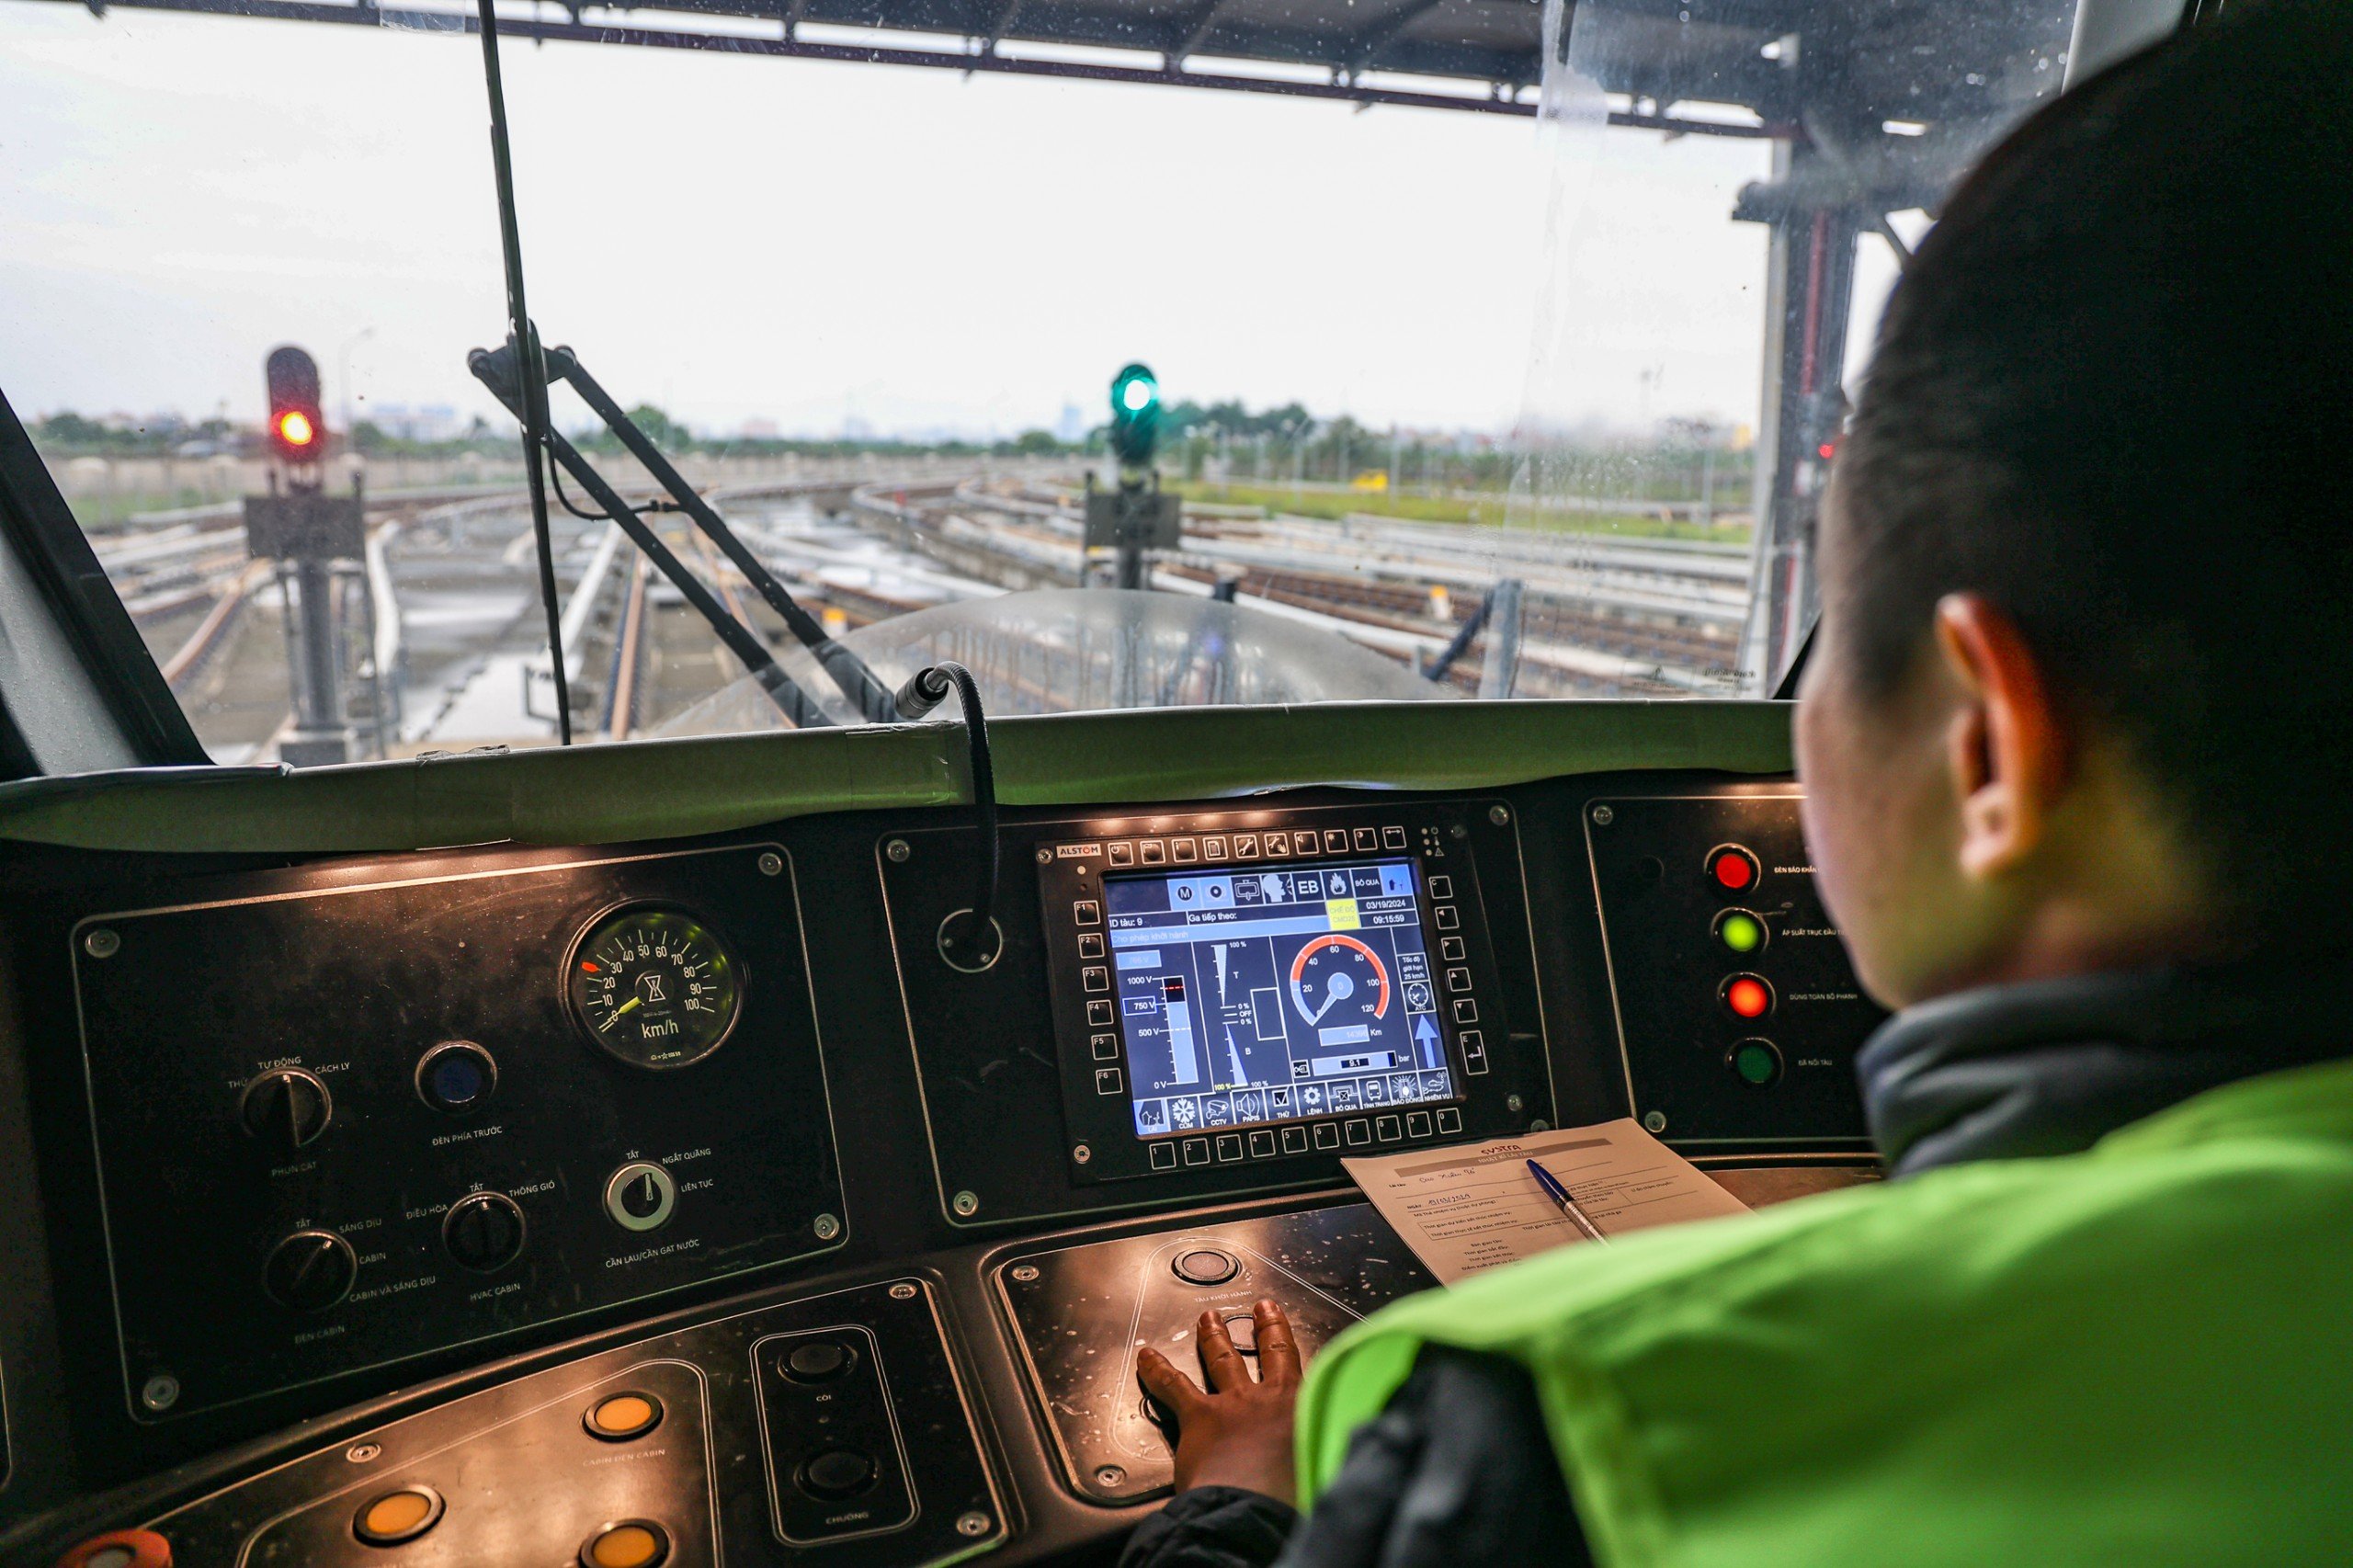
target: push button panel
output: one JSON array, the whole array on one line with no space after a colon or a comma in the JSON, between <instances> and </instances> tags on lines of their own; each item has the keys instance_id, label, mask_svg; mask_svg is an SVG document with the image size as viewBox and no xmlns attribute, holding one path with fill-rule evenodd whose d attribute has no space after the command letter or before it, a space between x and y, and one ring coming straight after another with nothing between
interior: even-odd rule
<instances>
[{"instance_id":1,"label":"push button panel","mask_svg":"<svg viewBox=\"0 0 2353 1568\"><path fill-rule=\"evenodd\" d=\"M332 1568L391 1568L393 1564L533 1562L552 1568L656 1568L718 1562L721 1528L710 1504L715 1413L706 1402L707 1376L673 1346L611 1351L586 1367L561 1367L483 1391L264 1471L149 1523L173 1543L175 1561Z\"/></svg>"},{"instance_id":2,"label":"push button panel","mask_svg":"<svg viewBox=\"0 0 2353 1568\"><path fill-rule=\"evenodd\" d=\"M844 1324L763 1338L751 1346L776 1532L787 1544L808 1545L899 1529L915 1519L917 1499L874 1335L862 1324Z\"/></svg>"},{"instance_id":3,"label":"push button panel","mask_svg":"<svg viewBox=\"0 0 2353 1568\"><path fill-rule=\"evenodd\" d=\"M510 1380L266 1466L158 1517L97 1521L109 1528L83 1541L94 1551L147 1532L186 1564L247 1563L256 1568L346 1568L527 1563L544 1568L706 1568L718 1563L826 1562L840 1568L949 1562L1005 1540L1006 1510L972 1419L975 1405L950 1350L931 1285L921 1278L891 1278L731 1312Z\"/></svg>"}]
</instances>

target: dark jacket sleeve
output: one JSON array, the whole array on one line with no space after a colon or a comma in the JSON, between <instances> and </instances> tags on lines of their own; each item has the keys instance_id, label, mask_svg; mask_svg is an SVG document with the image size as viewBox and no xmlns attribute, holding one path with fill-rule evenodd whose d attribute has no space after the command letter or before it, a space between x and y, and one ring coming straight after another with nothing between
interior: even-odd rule
<instances>
[{"instance_id":1,"label":"dark jacket sleeve","mask_svg":"<svg viewBox=\"0 0 2353 1568\"><path fill-rule=\"evenodd\" d=\"M1121 1568L1516 1568L1535 1564L1590 1568L1592 1562L1526 1372L1509 1361L1464 1352L1427 1350L1381 1415L1358 1431L1340 1472L1304 1520L1275 1499L1231 1488L1203 1488L1182 1495L1136 1531Z\"/></svg>"}]
</instances>

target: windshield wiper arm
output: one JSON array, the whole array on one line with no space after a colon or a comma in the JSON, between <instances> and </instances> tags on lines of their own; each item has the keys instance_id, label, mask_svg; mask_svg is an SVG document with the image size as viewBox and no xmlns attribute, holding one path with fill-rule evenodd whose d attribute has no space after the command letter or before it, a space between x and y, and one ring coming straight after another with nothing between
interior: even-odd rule
<instances>
[{"instance_id":1,"label":"windshield wiper arm","mask_svg":"<svg viewBox=\"0 0 2353 1568\"><path fill-rule=\"evenodd\" d=\"M899 717L892 692L856 653L835 639L795 599L592 376L568 347L559 347L544 351L549 380L568 381L629 451L750 582L824 669L838 688L870 722L896 722Z\"/></svg>"},{"instance_id":2,"label":"windshield wiper arm","mask_svg":"<svg viewBox=\"0 0 2353 1568\"><path fill-rule=\"evenodd\" d=\"M835 722L785 673L764 641L742 623L666 546L640 516L567 439L551 427L540 433L547 453L560 468L571 474L704 619L795 727L828 726ZM498 350L475 349L469 356L469 369L512 412L521 416L523 392L516 341L512 337ZM551 369L563 350L543 354Z\"/></svg>"}]
</instances>

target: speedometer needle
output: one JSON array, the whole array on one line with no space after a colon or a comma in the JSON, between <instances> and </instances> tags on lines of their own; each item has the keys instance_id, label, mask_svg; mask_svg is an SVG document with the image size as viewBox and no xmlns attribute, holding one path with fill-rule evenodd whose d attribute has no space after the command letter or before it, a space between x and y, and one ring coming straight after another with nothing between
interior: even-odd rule
<instances>
[{"instance_id":1,"label":"speedometer needle","mask_svg":"<svg viewBox=\"0 0 2353 1568\"><path fill-rule=\"evenodd\" d=\"M630 1001L616 1009L608 1017L604 1027L608 1028L621 1017L639 1007L642 1001L642 997L632 997Z\"/></svg>"}]
</instances>

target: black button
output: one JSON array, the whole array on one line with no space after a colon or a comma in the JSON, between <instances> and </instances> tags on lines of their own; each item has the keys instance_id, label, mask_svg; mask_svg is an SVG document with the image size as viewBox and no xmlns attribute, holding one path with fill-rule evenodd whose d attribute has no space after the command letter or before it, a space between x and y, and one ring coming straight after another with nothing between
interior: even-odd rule
<instances>
[{"instance_id":1,"label":"black button","mask_svg":"<svg viewBox=\"0 0 2353 1568\"><path fill-rule=\"evenodd\" d=\"M871 1456L851 1448L828 1449L808 1459L800 1468L798 1482L802 1489L817 1498L844 1499L868 1488L875 1479L876 1466Z\"/></svg>"},{"instance_id":2,"label":"black button","mask_svg":"<svg viewBox=\"0 0 2353 1568\"><path fill-rule=\"evenodd\" d=\"M1221 1250L1204 1248L1181 1253L1173 1262L1172 1268L1178 1278L1195 1286L1211 1287L1227 1283L1238 1274L1240 1265L1234 1257Z\"/></svg>"},{"instance_id":3,"label":"black button","mask_svg":"<svg viewBox=\"0 0 2353 1568\"><path fill-rule=\"evenodd\" d=\"M523 1214L511 1199L497 1193L482 1191L460 1199L446 1212L442 1230L445 1246L454 1260L473 1271L492 1272L513 1261L523 1250L526 1228Z\"/></svg>"},{"instance_id":4,"label":"black button","mask_svg":"<svg viewBox=\"0 0 2353 1568\"><path fill-rule=\"evenodd\" d=\"M848 1346L835 1340L813 1339L796 1345L782 1359L782 1367L788 1376L801 1382L821 1382L839 1377L853 1365L854 1354Z\"/></svg>"},{"instance_id":5,"label":"black button","mask_svg":"<svg viewBox=\"0 0 2353 1568\"><path fill-rule=\"evenodd\" d=\"M462 1114L477 1108L488 1101L497 1083L496 1062L483 1048L470 1041L452 1041L435 1046L419 1062L415 1081L420 1096L431 1108L448 1114Z\"/></svg>"}]
</instances>

